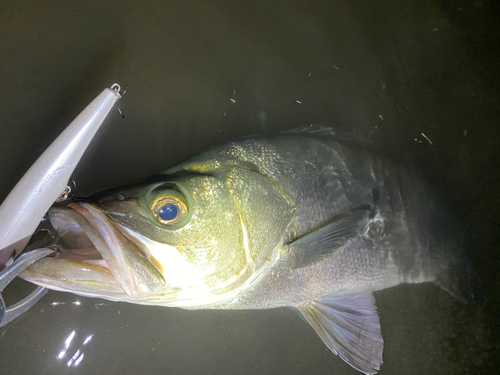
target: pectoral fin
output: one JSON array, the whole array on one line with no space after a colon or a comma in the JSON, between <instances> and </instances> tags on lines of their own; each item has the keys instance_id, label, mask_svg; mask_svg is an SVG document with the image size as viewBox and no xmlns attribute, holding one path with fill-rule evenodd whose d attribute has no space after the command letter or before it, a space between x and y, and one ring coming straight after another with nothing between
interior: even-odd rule
<instances>
[{"instance_id":1,"label":"pectoral fin","mask_svg":"<svg viewBox=\"0 0 500 375\"><path fill-rule=\"evenodd\" d=\"M300 238L289 244L291 250L295 256L294 268L299 268L307 266L324 258L343 246L353 237L359 233L365 221L369 214L369 210L364 208L359 208L344 214L340 215L332 222Z\"/></svg>"},{"instance_id":2,"label":"pectoral fin","mask_svg":"<svg viewBox=\"0 0 500 375\"><path fill-rule=\"evenodd\" d=\"M309 302L298 307L302 314L315 330L323 341L331 351L338 355L346 362L354 368L366 374L376 374L382 363L383 341L380 329L379 317L376 311L375 299L371 293L356 293L354 294L332 294Z\"/></svg>"}]
</instances>

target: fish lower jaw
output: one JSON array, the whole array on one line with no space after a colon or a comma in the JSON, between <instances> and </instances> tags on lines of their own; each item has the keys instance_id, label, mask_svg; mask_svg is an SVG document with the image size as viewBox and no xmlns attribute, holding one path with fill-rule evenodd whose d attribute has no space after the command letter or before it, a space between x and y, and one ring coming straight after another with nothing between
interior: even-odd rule
<instances>
[{"instance_id":1,"label":"fish lower jaw","mask_svg":"<svg viewBox=\"0 0 500 375\"><path fill-rule=\"evenodd\" d=\"M53 290L77 293L87 293L93 296L101 296L105 294L118 295L125 295L123 290L116 281L108 268L103 261L90 261L67 259L59 259L47 257L40 260L34 263L24 270L19 276L27 281Z\"/></svg>"},{"instance_id":2,"label":"fish lower jaw","mask_svg":"<svg viewBox=\"0 0 500 375\"><path fill-rule=\"evenodd\" d=\"M114 277L110 269L103 260L86 260L48 257L40 260L27 267L19 276L29 282L52 290L71 293L86 297L101 298L113 301L129 302L139 304L177 307L187 309L196 309L210 306L232 297L224 294L218 295L208 286L187 287L183 286L166 286L160 293L137 295L131 295L127 293Z\"/></svg>"}]
</instances>

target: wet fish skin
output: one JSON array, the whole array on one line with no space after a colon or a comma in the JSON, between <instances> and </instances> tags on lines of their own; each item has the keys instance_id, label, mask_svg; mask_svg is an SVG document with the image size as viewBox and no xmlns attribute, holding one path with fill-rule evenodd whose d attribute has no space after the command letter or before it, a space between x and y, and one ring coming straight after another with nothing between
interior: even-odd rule
<instances>
[{"instance_id":1,"label":"wet fish skin","mask_svg":"<svg viewBox=\"0 0 500 375\"><path fill-rule=\"evenodd\" d=\"M359 143L345 142L344 137L327 128L314 127L267 138L251 137L227 143L163 173L146 183L94 197L93 212L114 223L130 241L140 245L146 256L161 269L165 280L165 290L146 296L104 295L90 287L85 293L68 283L67 291L128 302L189 308L240 309L264 309L285 306L297 307L329 348L356 369L368 374L376 373L382 363L383 342L373 292L400 284L433 281L463 301L475 301L481 298L477 276L462 255L462 242L458 225L442 204L440 195L425 182L416 171L370 153ZM183 194L188 207L188 216L181 224L168 227L156 222L150 211L151 203L158 195ZM137 246L124 246L123 252L137 251ZM36 283L40 279L28 273L25 278Z\"/></svg>"}]
</instances>

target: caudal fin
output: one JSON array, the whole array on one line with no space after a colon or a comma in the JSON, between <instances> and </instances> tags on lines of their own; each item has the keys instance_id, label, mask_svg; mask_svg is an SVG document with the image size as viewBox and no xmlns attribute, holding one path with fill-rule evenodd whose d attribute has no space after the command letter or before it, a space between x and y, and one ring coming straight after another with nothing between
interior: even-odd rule
<instances>
[{"instance_id":1,"label":"caudal fin","mask_svg":"<svg viewBox=\"0 0 500 375\"><path fill-rule=\"evenodd\" d=\"M484 304L486 301L486 297L479 277L467 259L461 259L460 261L455 263L444 271L437 275L435 283L442 288L449 292L453 296L463 302L468 303L473 303Z\"/></svg>"}]
</instances>

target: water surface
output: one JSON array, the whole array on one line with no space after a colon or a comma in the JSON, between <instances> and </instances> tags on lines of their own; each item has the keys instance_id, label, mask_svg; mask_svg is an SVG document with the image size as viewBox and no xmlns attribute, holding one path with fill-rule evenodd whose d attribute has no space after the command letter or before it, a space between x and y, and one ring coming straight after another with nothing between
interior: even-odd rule
<instances>
[{"instance_id":1,"label":"water surface","mask_svg":"<svg viewBox=\"0 0 500 375\"><path fill-rule=\"evenodd\" d=\"M498 1L389 0L385 1L189 1L97 1L75 2L49 0L43 3L2 1L0 16L0 198L4 198L30 165L60 132L102 89L116 82L131 86L121 104L126 120L114 113L86 154L74 175L80 196L108 187L129 183L170 167L226 139L254 133L270 133L317 123L359 131L381 152L421 167L429 179L449 194L464 222L468 253L483 280L490 300L485 307L462 304L432 284L401 286L376 293L385 346L382 374L495 374L498 370L499 257L500 169L499 50ZM354 374L358 373L329 351L306 322L290 309L259 311L189 311L115 303L50 291L39 304L24 316L0 330L0 361L3 373L70 374L135 374L139 373L192 374ZM19 281L4 291L10 301L21 298L31 287Z\"/></svg>"}]
</instances>

